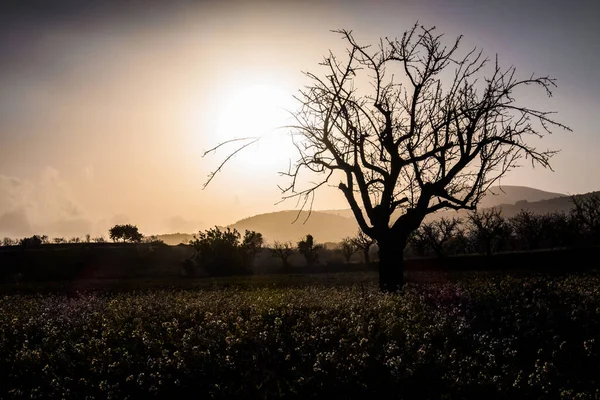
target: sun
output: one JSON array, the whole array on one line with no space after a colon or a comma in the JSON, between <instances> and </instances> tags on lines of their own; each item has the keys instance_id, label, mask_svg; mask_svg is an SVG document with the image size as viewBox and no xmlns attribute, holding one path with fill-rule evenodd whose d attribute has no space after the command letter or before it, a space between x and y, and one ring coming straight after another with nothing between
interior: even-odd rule
<instances>
[{"instance_id":1,"label":"sun","mask_svg":"<svg viewBox=\"0 0 600 400\"><path fill-rule=\"evenodd\" d=\"M258 138L257 142L249 146L235 156L236 163L252 169L274 166L283 162L287 163L294 149L290 139L283 127L291 122L289 111L292 104L292 96L277 86L268 84L251 84L234 90L224 103L217 116L215 138L217 143L240 138ZM239 142L229 147L234 149L245 142Z\"/></svg>"}]
</instances>

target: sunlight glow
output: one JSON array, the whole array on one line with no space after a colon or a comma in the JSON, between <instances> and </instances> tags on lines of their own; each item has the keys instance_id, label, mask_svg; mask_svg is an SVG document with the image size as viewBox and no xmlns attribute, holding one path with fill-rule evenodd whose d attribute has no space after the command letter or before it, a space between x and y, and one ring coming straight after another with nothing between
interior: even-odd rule
<instances>
[{"instance_id":1,"label":"sunlight glow","mask_svg":"<svg viewBox=\"0 0 600 400\"><path fill-rule=\"evenodd\" d=\"M268 84L252 84L240 88L232 93L231 97L226 100L217 115L215 139L218 143L237 138L252 137L259 137L258 142L250 146L235 156L236 163L253 169L271 167L277 165L293 156L292 152L294 149L284 126L289 123L289 111L292 107L292 97L276 86ZM229 148L235 149L238 144L232 144Z\"/></svg>"}]
</instances>

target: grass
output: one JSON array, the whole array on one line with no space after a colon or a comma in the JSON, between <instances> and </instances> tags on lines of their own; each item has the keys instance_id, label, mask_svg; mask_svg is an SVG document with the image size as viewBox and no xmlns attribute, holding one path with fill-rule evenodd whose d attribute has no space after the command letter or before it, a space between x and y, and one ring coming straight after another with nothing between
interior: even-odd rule
<instances>
[{"instance_id":1,"label":"grass","mask_svg":"<svg viewBox=\"0 0 600 400\"><path fill-rule=\"evenodd\" d=\"M600 364L600 275L595 272L573 274L481 273L409 273L405 291L394 296L377 291L374 273L263 276L196 280L176 288L175 282L113 282L113 291L104 281L103 290L85 291L69 298L60 292L7 294L0 297L0 369L3 373L0 398L180 398L197 397L222 398L452 398L573 398L592 399L600 396L596 367Z\"/></svg>"}]
</instances>

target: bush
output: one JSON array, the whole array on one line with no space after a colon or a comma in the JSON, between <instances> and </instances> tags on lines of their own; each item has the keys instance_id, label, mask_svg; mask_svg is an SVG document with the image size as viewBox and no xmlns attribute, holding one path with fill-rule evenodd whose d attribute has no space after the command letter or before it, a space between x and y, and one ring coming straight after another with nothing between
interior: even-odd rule
<instances>
[{"instance_id":1,"label":"bush","mask_svg":"<svg viewBox=\"0 0 600 400\"><path fill-rule=\"evenodd\" d=\"M36 235L33 236L29 238L24 238L19 241L19 244L24 247L35 247L40 246L44 243L43 242L40 236Z\"/></svg>"},{"instance_id":2,"label":"bush","mask_svg":"<svg viewBox=\"0 0 600 400\"><path fill-rule=\"evenodd\" d=\"M252 231L246 230L243 239L241 239L241 234L235 229L228 228L224 230L217 227L201 232L188 243L195 248L194 260L212 276L219 276L251 273L251 268L252 262L258 252L262 248L263 242L262 234Z\"/></svg>"},{"instance_id":3,"label":"bush","mask_svg":"<svg viewBox=\"0 0 600 400\"><path fill-rule=\"evenodd\" d=\"M139 232L137 226L127 224L123 225L115 225L109 230L109 234L110 238L114 241L122 240L124 242L128 241L138 243L143 239L143 235Z\"/></svg>"}]
</instances>

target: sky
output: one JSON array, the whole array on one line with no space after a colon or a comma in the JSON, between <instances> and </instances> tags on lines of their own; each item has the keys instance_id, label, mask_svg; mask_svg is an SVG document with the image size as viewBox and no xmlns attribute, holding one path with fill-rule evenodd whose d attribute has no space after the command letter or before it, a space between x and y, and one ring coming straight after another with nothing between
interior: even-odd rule
<instances>
[{"instance_id":1,"label":"sky","mask_svg":"<svg viewBox=\"0 0 600 400\"><path fill-rule=\"evenodd\" d=\"M523 167L506 176L501 184L528 186L553 192L573 194L600 190L600 141L595 118L600 107L600 79L597 75L600 53L599 5L594 1L485 1L468 0L442 1L215 1L20 1L3 1L0 6L0 235L19 237L39 233L61 236L102 235L115 223L135 223L143 233L193 232L216 225L227 225L250 215L296 208L294 200L277 204L282 197L278 186L289 182L278 174L295 158L286 130L276 128L285 123L286 111L298 107L291 97L306 83L301 71L319 72L319 63L329 50L342 53L345 45L331 29L350 29L360 43L375 44L380 37L399 37L416 22L434 27L449 40L464 34L463 48L475 46L526 76L532 73L556 77L558 86L550 100L535 90L522 96L528 104L557 112L556 119L573 129L573 133L559 130L539 143L540 147L562 150L552 159L553 171ZM203 157L203 153L224 140L266 132L265 139L231 161L204 190L206 179L228 153L226 148ZM314 209L348 208L342 196L336 188L324 188L315 199Z\"/></svg>"}]
</instances>

